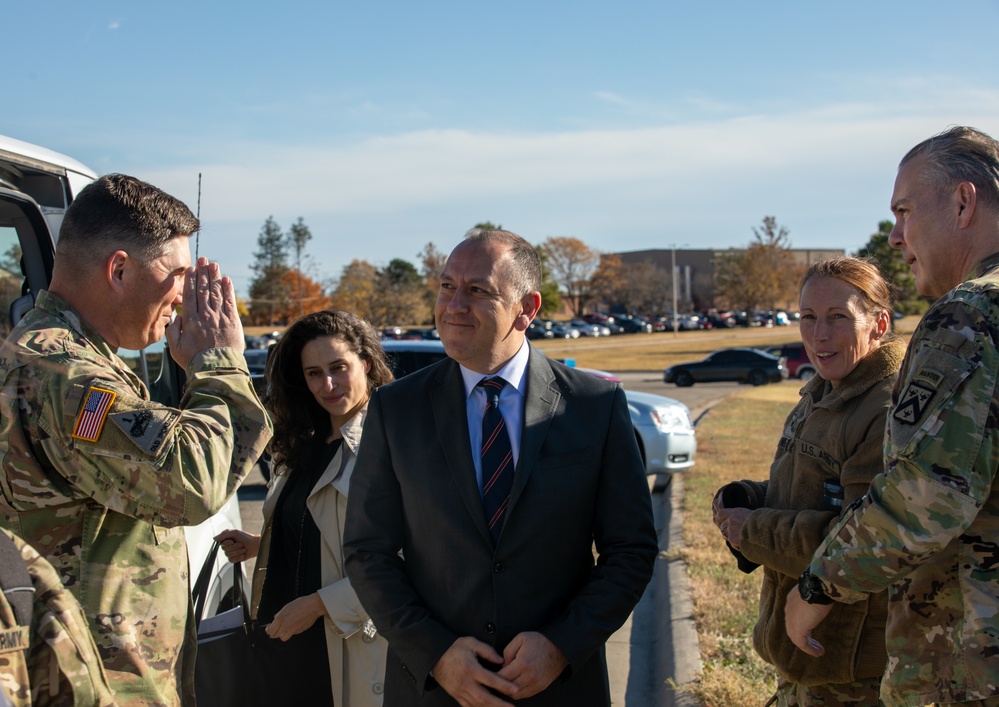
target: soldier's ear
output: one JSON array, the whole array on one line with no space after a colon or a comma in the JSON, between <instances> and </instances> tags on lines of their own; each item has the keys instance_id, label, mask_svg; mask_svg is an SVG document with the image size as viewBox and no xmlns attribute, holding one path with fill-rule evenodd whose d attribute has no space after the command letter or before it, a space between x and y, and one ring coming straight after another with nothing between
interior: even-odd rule
<instances>
[{"instance_id":1,"label":"soldier's ear","mask_svg":"<svg viewBox=\"0 0 999 707\"><path fill-rule=\"evenodd\" d=\"M109 286L117 293L123 293L126 270L130 259L128 255L125 251L119 250L111 254L108 258L105 265L105 276Z\"/></svg>"},{"instance_id":2,"label":"soldier's ear","mask_svg":"<svg viewBox=\"0 0 999 707\"><path fill-rule=\"evenodd\" d=\"M966 228L970 223L975 211L977 202L977 192L974 184L966 181L959 184L955 190L954 197L956 204L958 223L962 228Z\"/></svg>"}]
</instances>

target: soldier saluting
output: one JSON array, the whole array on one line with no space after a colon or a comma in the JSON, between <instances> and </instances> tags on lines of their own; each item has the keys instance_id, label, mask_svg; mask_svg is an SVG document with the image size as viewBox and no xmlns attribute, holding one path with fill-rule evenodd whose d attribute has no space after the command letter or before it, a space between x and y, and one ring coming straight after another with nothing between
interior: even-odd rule
<instances>
[{"instance_id":1,"label":"soldier saluting","mask_svg":"<svg viewBox=\"0 0 999 707\"><path fill-rule=\"evenodd\" d=\"M218 511L233 493L270 438L271 425L255 393L242 354L244 342L231 281L203 257L192 269L188 237L200 227L185 204L151 185L124 175L106 175L84 188L67 211L58 240L52 283L0 347L0 524L21 536L54 565L63 583L80 601L119 704L193 704L194 630L191 619L187 551L182 526L198 524ZM162 338L176 306L182 304L183 314L167 333L171 355L188 373L180 410L150 402L147 389L116 354L117 348L142 349Z\"/></svg>"}]
</instances>

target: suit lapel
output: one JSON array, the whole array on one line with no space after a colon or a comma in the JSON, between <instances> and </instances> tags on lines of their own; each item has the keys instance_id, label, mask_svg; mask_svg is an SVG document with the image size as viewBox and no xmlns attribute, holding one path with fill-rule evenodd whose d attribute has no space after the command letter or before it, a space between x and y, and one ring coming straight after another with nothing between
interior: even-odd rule
<instances>
[{"instance_id":1,"label":"suit lapel","mask_svg":"<svg viewBox=\"0 0 999 707\"><path fill-rule=\"evenodd\" d=\"M561 398L549 361L532 347L527 369L522 437L507 516L509 518L538 461L542 446Z\"/></svg>"},{"instance_id":2,"label":"suit lapel","mask_svg":"<svg viewBox=\"0 0 999 707\"><path fill-rule=\"evenodd\" d=\"M492 540L483 509L483 505L476 479L468 430L465 390L457 363L452 360L441 366L434 378L430 396L436 430L454 484L474 523L485 540L491 544Z\"/></svg>"}]
</instances>

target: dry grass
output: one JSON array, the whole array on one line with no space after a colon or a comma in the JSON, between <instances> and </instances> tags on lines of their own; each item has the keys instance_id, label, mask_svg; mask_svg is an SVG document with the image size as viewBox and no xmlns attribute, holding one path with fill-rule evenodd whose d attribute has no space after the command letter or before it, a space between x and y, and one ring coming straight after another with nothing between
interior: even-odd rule
<instances>
[{"instance_id":1,"label":"dry grass","mask_svg":"<svg viewBox=\"0 0 999 707\"><path fill-rule=\"evenodd\" d=\"M577 366L620 372L627 371L660 371L673 364L697 360L718 349L735 346L762 347L801 341L797 326L767 328L740 328L706 331L667 333L625 335L608 338L584 338L572 340L539 340L532 343L550 357L575 359ZM899 334L908 335L918 321L916 317L907 317L897 322ZM248 326L244 328L247 334L258 335L275 331L272 327Z\"/></svg>"},{"instance_id":2,"label":"dry grass","mask_svg":"<svg viewBox=\"0 0 999 707\"><path fill-rule=\"evenodd\" d=\"M799 384L790 382L741 390L715 407L698 427L698 462L693 469L685 473L684 526L685 547L682 553L689 570L693 592L694 609L704 670L698 682L680 687L694 695L707 707L725 707L742 704L763 704L776 688L776 673L757 656L751 645L751 632L756 621L761 577L760 570L748 575L741 573L711 519L711 501L716 490L725 483L742 478L765 479L785 417L797 400Z\"/></svg>"}]
</instances>

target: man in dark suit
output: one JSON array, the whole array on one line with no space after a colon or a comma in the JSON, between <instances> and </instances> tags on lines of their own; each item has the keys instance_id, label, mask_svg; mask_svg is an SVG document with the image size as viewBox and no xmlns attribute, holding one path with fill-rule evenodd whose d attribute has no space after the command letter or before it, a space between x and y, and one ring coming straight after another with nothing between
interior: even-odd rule
<instances>
[{"instance_id":1,"label":"man in dark suit","mask_svg":"<svg viewBox=\"0 0 999 707\"><path fill-rule=\"evenodd\" d=\"M629 615L649 580L658 548L645 474L622 388L547 359L527 345L525 331L540 308L541 263L535 248L517 235L499 230L472 230L452 252L444 268L435 310L436 326L450 358L376 391L372 397L349 496L345 543L347 571L360 600L390 644L385 685L385 705L504 705L609 706L604 643Z\"/></svg>"}]
</instances>

